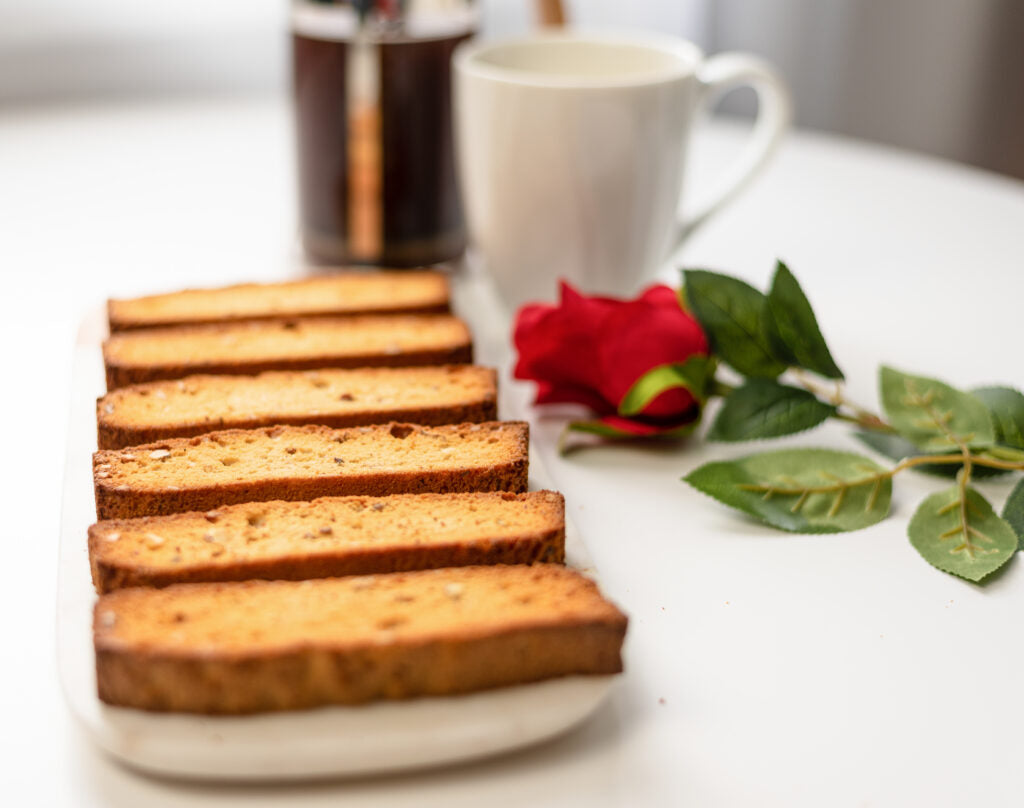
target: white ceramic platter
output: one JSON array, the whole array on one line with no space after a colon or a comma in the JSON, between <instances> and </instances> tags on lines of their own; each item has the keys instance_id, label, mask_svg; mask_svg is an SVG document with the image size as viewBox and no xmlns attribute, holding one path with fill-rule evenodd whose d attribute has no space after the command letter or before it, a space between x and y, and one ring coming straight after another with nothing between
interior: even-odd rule
<instances>
[{"instance_id":1,"label":"white ceramic platter","mask_svg":"<svg viewBox=\"0 0 1024 808\"><path fill-rule=\"evenodd\" d=\"M86 529L95 519L91 473L91 454L96 448L94 402L104 392L102 363L98 343L102 333L102 312L84 322L75 355L60 542L57 642L59 672L65 694L75 716L99 746L126 764L155 774L196 779L247 780L279 780L360 775L455 763L519 748L568 730L596 710L609 692L614 677L572 677L466 695L238 717L214 717L153 713L105 706L97 698L90 618L96 597L91 584L86 543ZM487 311L487 297L471 296L459 309L473 324L480 361L501 361L504 357L486 355L501 346L504 319L499 311ZM567 521L566 552L568 564L590 572L590 561L573 525ZM552 487L535 451L531 451L530 489ZM500 403L503 418L516 417L517 404L505 395Z\"/></svg>"}]
</instances>

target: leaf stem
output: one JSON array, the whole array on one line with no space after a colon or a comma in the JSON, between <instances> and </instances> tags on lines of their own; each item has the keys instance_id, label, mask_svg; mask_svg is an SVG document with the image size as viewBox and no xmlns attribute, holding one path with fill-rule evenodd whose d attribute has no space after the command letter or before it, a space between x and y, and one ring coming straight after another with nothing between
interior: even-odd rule
<instances>
[{"instance_id":1,"label":"leaf stem","mask_svg":"<svg viewBox=\"0 0 1024 808\"><path fill-rule=\"evenodd\" d=\"M953 432L948 425L952 413L939 413L932 403L932 391L929 391L923 396L916 392L916 385L908 378L905 383L910 404L919 407L926 413L933 423L951 442L955 443L960 450L964 458L964 464L968 477L970 473L970 454L967 442L974 436L960 436Z\"/></svg>"},{"instance_id":2,"label":"leaf stem","mask_svg":"<svg viewBox=\"0 0 1024 808\"><path fill-rule=\"evenodd\" d=\"M894 476L900 472L920 465L939 464L963 464L967 474L962 473L961 499L966 500L966 489L972 465L979 465L1008 470L1024 471L1024 464L971 455L968 446L964 445L961 453L941 455L921 455L905 458L891 468L854 481L840 481L830 484L815 486L803 486L795 484L785 487L765 483L740 485L740 489L762 492L767 495L798 496L820 493L831 493L850 488L883 481Z\"/></svg>"},{"instance_id":3,"label":"leaf stem","mask_svg":"<svg viewBox=\"0 0 1024 808\"><path fill-rule=\"evenodd\" d=\"M716 377L710 381L706 393L709 398L714 396L725 397L734 392L737 388L734 386L724 382Z\"/></svg>"},{"instance_id":4,"label":"leaf stem","mask_svg":"<svg viewBox=\"0 0 1024 808\"><path fill-rule=\"evenodd\" d=\"M842 407L849 411L848 413L837 410L832 417L848 422L869 430L890 433L896 433L895 429L876 414L869 411L845 397L841 384L837 381L835 388L831 390L817 383L800 370L795 368L791 370L797 383L807 391L838 408Z\"/></svg>"},{"instance_id":5,"label":"leaf stem","mask_svg":"<svg viewBox=\"0 0 1024 808\"><path fill-rule=\"evenodd\" d=\"M970 451L965 443L960 443L963 462L963 466L957 476L958 495L961 524L964 540L964 547L969 556L974 557L974 546L971 539L968 516L967 488L972 468L972 463Z\"/></svg>"},{"instance_id":6,"label":"leaf stem","mask_svg":"<svg viewBox=\"0 0 1024 808\"><path fill-rule=\"evenodd\" d=\"M870 426L870 428L863 418L850 414L837 411L830 417L862 427L873 429L877 429L881 431L891 431L888 427L883 430L878 426Z\"/></svg>"},{"instance_id":7,"label":"leaf stem","mask_svg":"<svg viewBox=\"0 0 1024 808\"><path fill-rule=\"evenodd\" d=\"M881 482L898 472L895 468L879 472L860 479L848 481L841 480L835 483L815 486L802 486L798 484L785 487L764 483L742 484L738 486L741 490L763 492L766 497L777 494L783 496L799 496L800 500L793 509L795 513L810 494L843 493L850 489Z\"/></svg>"},{"instance_id":8,"label":"leaf stem","mask_svg":"<svg viewBox=\"0 0 1024 808\"><path fill-rule=\"evenodd\" d=\"M968 449L963 453L955 453L943 455L918 455L902 459L893 469L894 473L919 465L938 464L952 464L977 465L1006 470L1024 471L1024 462L1004 461L971 453Z\"/></svg>"}]
</instances>

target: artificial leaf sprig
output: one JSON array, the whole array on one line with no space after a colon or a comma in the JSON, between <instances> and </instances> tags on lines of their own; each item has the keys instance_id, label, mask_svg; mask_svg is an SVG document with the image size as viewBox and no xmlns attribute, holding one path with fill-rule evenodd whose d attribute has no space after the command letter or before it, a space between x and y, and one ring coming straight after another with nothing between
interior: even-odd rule
<instances>
[{"instance_id":1,"label":"artificial leaf sprig","mask_svg":"<svg viewBox=\"0 0 1024 808\"><path fill-rule=\"evenodd\" d=\"M881 367L879 379L883 417L849 401L842 391L843 376L825 341L809 301L791 271L779 261L767 295L736 278L704 270L684 270L683 299L707 335L712 355L691 366L658 366L637 380L624 397L619 412L638 411L666 391L683 386L701 403L716 395L725 399L706 436L713 441L741 441L780 437L812 428L831 418L856 424L858 440L897 463L886 468L859 454L821 449L793 449L759 453L736 459L705 464L683 478L693 487L776 528L801 533L832 533L865 528L888 516L894 476L910 468L956 478L955 486L925 498L909 523L910 544L935 568L978 582L1008 562L1024 541L1024 478L1015 485L1001 517L971 484L973 478L1024 471L1024 394L1009 387L986 387L967 393L938 380ZM744 378L738 386L715 378L716 358Z\"/></svg>"}]
</instances>

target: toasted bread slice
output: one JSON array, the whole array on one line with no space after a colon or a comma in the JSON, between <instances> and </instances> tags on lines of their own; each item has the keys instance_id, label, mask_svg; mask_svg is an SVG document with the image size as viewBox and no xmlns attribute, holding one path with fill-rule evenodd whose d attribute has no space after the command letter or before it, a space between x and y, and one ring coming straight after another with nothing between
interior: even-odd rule
<instances>
[{"instance_id":1,"label":"toasted bread slice","mask_svg":"<svg viewBox=\"0 0 1024 808\"><path fill-rule=\"evenodd\" d=\"M493 493L423 494L382 497L327 497L308 502L245 503L209 511L101 522L89 528L89 553L95 587L100 594L129 586L167 586L175 583L233 581L258 578L294 580L469 565L562 562L564 558L564 499L552 490L521 494Z\"/></svg>"},{"instance_id":2,"label":"toasted bread slice","mask_svg":"<svg viewBox=\"0 0 1024 808\"><path fill-rule=\"evenodd\" d=\"M319 426L279 426L249 430L226 430L189 438L171 439L121 450L100 450L93 455L94 486L99 520L207 510L223 505L266 500L308 500L323 496L506 490L516 492L526 491L528 468L528 425L523 422L489 422L429 427L399 423L338 429Z\"/></svg>"},{"instance_id":3,"label":"toasted bread slice","mask_svg":"<svg viewBox=\"0 0 1024 808\"><path fill-rule=\"evenodd\" d=\"M375 366L408 366L471 363L473 345L466 324L450 315L393 315L340 318L314 318L148 329L114 334L102 344L108 391L131 384L202 374L252 374L270 370L297 370Z\"/></svg>"},{"instance_id":4,"label":"toasted bread slice","mask_svg":"<svg viewBox=\"0 0 1024 808\"><path fill-rule=\"evenodd\" d=\"M193 289L130 299L109 299L107 306L110 331L167 326L194 325L228 321L381 313L443 313L449 311L450 297L447 276L437 271L376 271L372 272L349 272L282 283L257 284L251 283L211 289Z\"/></svg>"},{"instance_id":5,"label":"toasted bread slice","mask_svg":"<svg viewBox=\"0 0 1024 808\"><path fill-rule=\"evenodd\" d=\"M110 392L96 403L99 448L120 448L175 437L186 437L228 428L250 428L280 424L320 424L336 428L394 421L404 421L430 425L495 420L497 385L494 369L468 365L403 368L326 369L314 371L271 371L255 376L190 376L183 379L130 386Z\"/></svg>"},{"instance_id":6,"label":"toasted bread slice","mask_svg":"<svg viewBox=\"0 0 1024 808\"><path fill-rule=\"evenodd\" d=\"M96 604L93 623L99 697L107 703L149 710L236 714L468 692L576 674L613 674L622 670L620 651L628 619L602 596L593 582L576 571L557 565L509 566L498 565L301 581L251 581L239 583L185 584L161 589L127 588L102 596Z\"/></svg>"}]
</instances>

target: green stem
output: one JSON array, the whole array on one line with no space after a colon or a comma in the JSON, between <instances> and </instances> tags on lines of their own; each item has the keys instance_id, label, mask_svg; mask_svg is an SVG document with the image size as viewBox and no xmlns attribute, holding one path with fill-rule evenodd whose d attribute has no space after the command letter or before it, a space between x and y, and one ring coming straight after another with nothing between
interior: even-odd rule
<instances>
[{"instance_id":1,"label":"green stem","mask_svg":"<svg viewBox=\"0 0 1024 808\"><path fill-rule=\"evenodd\" d=\"M973 544L971 540L968 518L967 491L972 471L973 458L967 443L968 438L963 438L955 434L949 426L949 416L937 412L930 400L923 400L912 389L907 391L920 401L920 405L926 411L933 422L949 439L955 442L960 450L960 459L963 465L957 476L957 484L961 524L964 540L964 547L969 554L973 556ZM908 388L912 385L907 381Z\"/></svg>"},{"instance_id":2,"label":"green stem","mask_svg":"<svg viewBox=\"0 0 1024 808\"><path fill-rule=\"evenodd\" d=\"M994 458L990 458L970 453L968 449L966 454L961 453L942 455L922 455L906 458L898 463L892 471L899 471L919 465L938 464L951 464L978 465L1007 470L1024 471L1024 463L1020 462L1002 461Z\"/></svg>"},{"instance_id":3,"label":"green stem","mask_svg":"<svg viewBox=\"0 0 1024 808\"><path fill-rule=\"evenodd\" d=\"M895 434L896 430L876 417L869 414L866 416L859 416L837 411L831 417L835 419L853 424L864 429Z\"/></svg>"},{"instance_id":4,"label":"green stem","mask_svg":"<svg viewBox=\"0 0 1024 808\"><path fill-rule=\"evenodd\" d=\"M965 500L967 483L972 465L979 465L1008 470L1024 471L1024 463L1017 463L986 458L971 454L968 447L964 446L961 453L942 455L924 455L905 458L891 468L854 481L841 481L832 484L817 486L796 486L784 487L767 484L748 484L740 485L740 489L783 495L797 495L836 492L845 488L857 487L891 478L900 472L920 465L939 464L963 464L968 473L959 475L963 480L961 487L961 498Z\"/></svg>"},{"instance_id":5,"label":"green stem","mask_svg":"<svg viewBox=\"0 0 1024 808\"><path fill-rule=\"evenodd\" d=\"M720 380L717 377L712 379L708 385L706 394L708 398L716 396L725 397L733 393L737 388Z\"/></svg>"},{"instance_id":6,"label":"green stem","mask_svg":"<svg viewBox=\"0 0 1024 808\"><path fill-rule=\"evenodd\" d=\"M961 525L964 538L964 545L968 553L973 556L972 545L969 529L967 501L967 489L972 469L970 452L966 444L961 444L963 466L957 476L957 480Z\"/></svg>"},{"instance_id":7,"label":"green stem","mask_svg":"<svg viewBox=\"0 0 1024 808\"><path fill-rule=\"evenodd\" d=\"M837 411L830 417L854 424L864 429L895 434L896 430L885 422L878 416L863 409L847 400L837 393L831 393L814 384L811 380L796 372L797 380L804 389L834 405L846 407L853 414ZM708 385L706 397L726 397L734 392L738 388L714 377Z\"/></svg>"},{"instance_id":8,"label":"green stem","mask_svg":"<svg viewBox=\"0 0 1024 808\"><path fill-rule=\"evenodd\" d=\"M879 416L861 407L845 397L840 383L836 383L835 389L830 391L818 384L798 369L793 369L793 375L798 384L804 389L836 407L837 411L833 414L833 418L854 424L868 430L893 434L897 431ZM850 412L842 412L837 408L844 408Z\"/></svg>"},{"instance_id":9,"label":"green stem","mask_svg":"<svg viewBox=\"0 0 1024 808\"><path fill-rule=\"evenodd\" d=\"M875 415L869 413L849 419L862 428L872 431L883 432L889 434L896 434L897 432L893 427ZM839 412L833 417L839 417ZM846 420L844 417L839 420Z\"/></svg>"}]
</instances>

